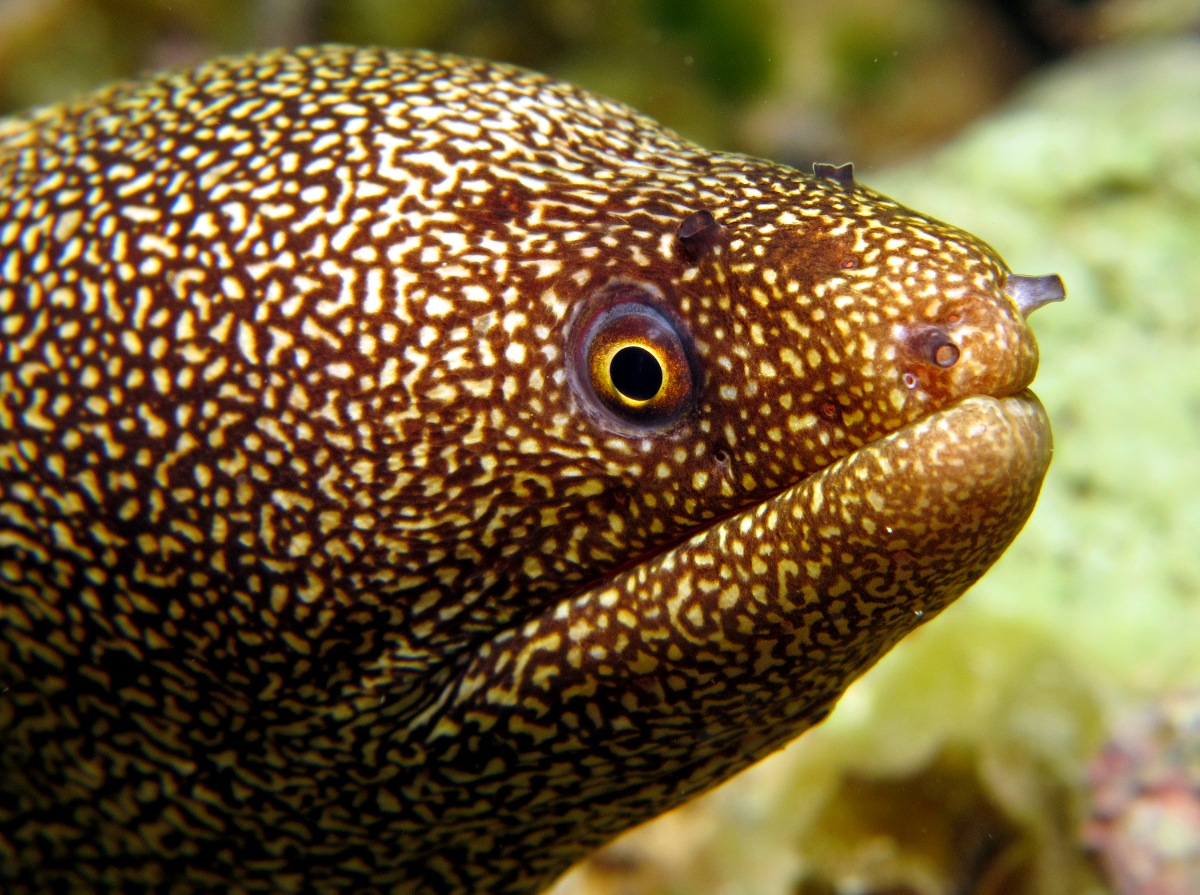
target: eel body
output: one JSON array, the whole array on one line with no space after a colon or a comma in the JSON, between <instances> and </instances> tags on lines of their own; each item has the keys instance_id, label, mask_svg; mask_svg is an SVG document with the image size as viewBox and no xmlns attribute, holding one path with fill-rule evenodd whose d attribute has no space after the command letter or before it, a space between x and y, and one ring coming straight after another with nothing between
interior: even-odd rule
<instances>
[{"instance_id":1,"label":"eel body","mask_svg":"<svg viewBox=\"0 0 1200 895\"><path fill-rule=\"evenodd\" d=\"M534 892L596 844L726 778L823 719L845 687L907 633L958 597L1000 556L1031 512L1052 450L1047 416L1029 391L1038 353L1024 314L1063 293L1056 278L1016 277L985 243L855 184L849 167L816 166L812 174L695 147L627 108L517 68L443 55L327 47L224 59L0 122L0 889L15 892Z\"/></svg>"}]
</instances>

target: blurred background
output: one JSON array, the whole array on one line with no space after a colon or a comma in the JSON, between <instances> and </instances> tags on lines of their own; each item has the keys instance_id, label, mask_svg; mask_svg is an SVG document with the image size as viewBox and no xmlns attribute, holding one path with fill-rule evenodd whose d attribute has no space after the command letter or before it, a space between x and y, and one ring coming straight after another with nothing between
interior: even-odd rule
<instances>
[{"instance_id":1,"label":"blurred background","mask_svg":"<svg viewBox=\"0 0 1200 895\"><path fill-rule=\"evenodd\" d=\"M900 646L850 690L829 722L725 786L621 838L563 879L556 895L1183 895L1200 892L1200 0L337 0L0 0L0 114L65 98L148 70L189 65L219 53L319 41L429 47L517 62L626 101L709 148L752 153L790 164L855 161L859 180L979 235L1024 274L1061 273L1070 297L1033 318L1043 353L1037 389L1055 424L1056 454L1038 509L1017 544L972 593Z\"/></svg>"},{"instance_id":2,"label":"blurred background","mask_svg":"<svg viewBox=\"0 0 1200 895\"><path fill-rule=\"evenodd\" d=\"M787 162L846 155L862 166L905 159L947 138L1003 101L1036 70L1094 46L1185 30L1200 21L1199 0L810 0L186 0L0 0L0 113L51 102L106 82L161 68L188 66L220 53L320 41L427 47L499 59L541 70L626 101L710 148L748 152Z\"/></svg>"}]
</instances>

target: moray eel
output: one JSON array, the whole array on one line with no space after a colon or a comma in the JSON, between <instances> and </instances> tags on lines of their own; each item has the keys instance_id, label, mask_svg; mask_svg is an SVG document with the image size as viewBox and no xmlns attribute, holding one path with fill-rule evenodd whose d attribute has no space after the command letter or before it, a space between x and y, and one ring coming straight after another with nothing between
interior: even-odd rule
<instances>
[{"instance_id":1,"label":"moray eel","mask_svg":"<svg viewBox=\"0 0 1200 895\"><path fill-rule=\"evenodd\" d=\"M625 107L518 68L431 53L324 47L225 59L0 121L0 886L7 892L534 892L597 844L721 781L823 719L847 685L907 633L954 601L1001 555L1031 512L1052 451L1047 415L1028 389L1038 361L1027 312L1063 294L1058 278L1015 276L985 243L857 185L848 166L817 165L811 175L752 158L704 151Z\"/></svg>"}]
</instances>

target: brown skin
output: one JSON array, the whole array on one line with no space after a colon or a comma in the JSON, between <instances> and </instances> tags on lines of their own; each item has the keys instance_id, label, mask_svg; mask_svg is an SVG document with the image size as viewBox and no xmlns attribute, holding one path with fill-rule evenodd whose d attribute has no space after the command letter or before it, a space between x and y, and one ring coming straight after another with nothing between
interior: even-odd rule
<instances>
[{"instance_id":1,"label":"brown skin","mask_svg":"<svg viewBox=\"0 0 1200 895\"><path fill-rule=\"evenodd\" d=\"M242 886L244 890L533 892L593 845L723 779L823 718L844 688L907 632L957 597L1004 551L1030 512L1051 454L1047 419L1028 391L1038 354L1002 262L986 244L855 185L842 168L813 177L757 160L705 152L626 109L523 71L450 57L326 48L225 60L0 124L0 610L8 623L0 632L0 877L8 889Z\"/></svg>"},{"instance_id":2,"label":"brown skin","mask_svg":"<svg viewBox=\"0 0 1200 895\"><path fill-rule=\"evenodd\" d=\"M555 762L587 767L589 773L555 794L562 803L607 804L569 846L528 858L535 868L552 872L628 825L628 818L649 816L693 796L782 745L825 717L847 684L911 630L940 612L997 560L1031 510L1051 453L1048 423L1040 404L1028 393L1000 400L974 397L901 430L771 499L747 530L744 515L727 519L679 547L574 598L525 627L516 639L482 650L465 675L457 703L423 737L429 756L420 779L433 789L453 770L478 774L472 788L445 791L439 817L466 842L485 816L513 839L560 838L566 829L556 812L490 802L489 792L509 791L546 774L548 742ZM530 864L508 868L488 850L447 850L457 867L487 866L499 879L530 880ZM448 742L473 744L460 752L438 748ZM481 765L498 754L507 759L486 771Z\"/></svg>"}]
</instances>

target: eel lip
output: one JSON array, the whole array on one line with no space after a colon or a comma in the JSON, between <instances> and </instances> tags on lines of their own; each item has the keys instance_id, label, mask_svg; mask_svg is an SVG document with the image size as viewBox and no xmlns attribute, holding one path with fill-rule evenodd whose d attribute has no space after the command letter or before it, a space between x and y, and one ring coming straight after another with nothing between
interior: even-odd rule
<instances>
[{"instance_id":1,"label":"eel lip","mask_svg":"<svg viewBox=\"0 0 1200 895\"><path fill-rule=\"evenodd\" d=\"M871 456L891 456L888 466L901 466L899 451L926 459L911 466L922 469L931 482L937 478L947 485L954 479L971 490L988 480L1009 477L1014 488L1036 496L1053 454L1053 440L1048 415L1036 394L1028 386L1014 393L1002 395L972 394L961 398L860 447L826 467L741 512L754 511L815 480L826 480L844 474L845 468Z\"/></svg>"},{"instance_id":2,"label":"eel lip","mask_svg":"<svg viewBox=\"0 0 1200 895\"><path fill-rule=\"evenodd\" d=\"M1016 304L1024 317L1028 317L1032 312L1047 304L1065 299L1066 295L1064 284L1057 274L1038 276L1030 276L1009 274L1003 290Z\"/></svg>"},{"instance_id":3,"label":"eel lip","mask_svg":"<svg viewBox=\"0 0 1200 895\"><path fill-rule=\"evenodd\" d=\"M696 538L701 538L712 529L732 518L755 512L780 500L781 496L802 487L809 481L828 476L835 467L840 468L883 443L916 438L921 441L939 428L954 427L966 435L961 444L982 446L981 440L986 441L991 426L1001 423L1013 433L1020 433L1020 437L1009 439L1009 444L1016 449L1019 440L1026 443L1013 454L1026 456L1017 466L1036 470L1023 476L1028 480L1036 479L1039 485L1052 456L1052 438L1048 417L1040 401L1032 390L1026 387L1013 394L1005 395L978 394L966 396L865 444L826 467L763 497L759 502L738 508L706 522L651 550L633 556L599 576L580 585L574 593L586 591L612 581L623 573L667 553Z\"/></svg>"}]
</instances>

